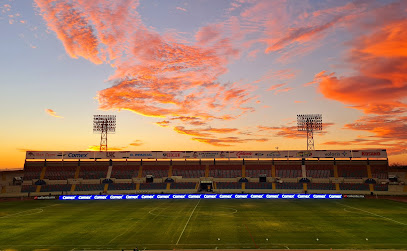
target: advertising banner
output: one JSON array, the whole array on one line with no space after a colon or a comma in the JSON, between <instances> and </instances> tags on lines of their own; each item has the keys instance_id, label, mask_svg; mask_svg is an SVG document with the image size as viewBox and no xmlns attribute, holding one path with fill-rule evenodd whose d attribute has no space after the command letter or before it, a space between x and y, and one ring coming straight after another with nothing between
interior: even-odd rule
<instances>
[{"instance_id":1,"label":"advertising banner","mask_svg":"<svg viewBox=\"0 0 407 251\"><path fill-rule=\"evenodd\" d=\"M63 152L63 159L94 159L95 157L95 152L91 151L72 151L70 152Z\"/></svg>"},{"instance_id":2,"label":"advertising banner","mask_svg":"<svg viewBox=\"0 0 407 251\"><path fill-rule=\"evenodd\" d=\"M386 150L353 150L352 153L352 157L355 158L387 158L387 154Z\"/></svg>"},{"instance_id":3,"label":"advertising banner","mask_svg":"<svg viewBox=\"0 0 407 251\"><path fill-rule=\"evenodd\" d=\"M62 159L63 157L63 152L53 151L27 151L26 154L26 159Z\"/></svg>"},{"instance_id":4,"label":"advertising banner","mask_svg":"<svg viewBox=\"0 0 407 251\"><path fill-rule=\"evenodd\" d=\"M129 154L129 159L156 159L156 152L148 151L130 151Z\"/></svg>"},{"instance_id":5,"label":"advertising banner","mask_svg":"<svg viewBox=\"0 0 407 251\"><path fill-rule=\"evenodd\" d=\"M103 151L101 152L95 152L95 153L94 157L97 159L125 159L130 157L130 152L128 151Z\"/></svg>"},{"instance_id":6,"label":"advertising banner","mask_svg":"<svg viewBox=\"0 0 407 251\"><path fill-rule=\"evenodd\" d=\"M109 151L105 152L93 151L26 151L26 159L224 159L228 158L235 159L260 159L258 158L269 159L279 158L284 159L291 158L295 159L308 158L387 158L387 154L386 150L369 150L318 150L310 151L304 150L262 151Z\"/></svg>"},{"instance_id":7,"label":"advertising banner","mask_svg":"<svg viewBox=\"0 0 407 251\"><path fill-rule=\"evenodd\" d=\"M136 194L134 195L65 195L59 196L59 200L137 200L160 199L341 199L343 198L342 194Z\"/></svg>"}]
</instances>

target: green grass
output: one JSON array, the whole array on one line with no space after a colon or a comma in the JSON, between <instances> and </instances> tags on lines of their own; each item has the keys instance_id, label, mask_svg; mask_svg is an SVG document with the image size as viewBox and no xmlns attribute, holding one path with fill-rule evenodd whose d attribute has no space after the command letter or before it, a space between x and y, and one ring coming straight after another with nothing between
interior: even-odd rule
<instances>
[{"instance_id":1,"label":"green grass","mask_svg":"<svg viewBox=\"0 0 407 251\"><path fill-rule=\"evenodd\" d=\"M407 204L388 200L364 199L344 199L335 201L321 200L160 200L126 201L21 201L0 203L0 250L12 248L20 250L29 250L46 248L58 250L81 249L129 249L137 247L143 249L227 248L232 249L260 248L297 249L301 248L310 249L374 249L383 248L402 249L407 247Z\"/></svg>"}]
</instances>

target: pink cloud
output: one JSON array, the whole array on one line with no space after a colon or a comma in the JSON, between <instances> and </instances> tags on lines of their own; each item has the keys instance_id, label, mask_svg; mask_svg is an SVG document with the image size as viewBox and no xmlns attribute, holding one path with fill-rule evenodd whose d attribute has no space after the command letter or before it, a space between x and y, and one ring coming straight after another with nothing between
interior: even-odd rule
<instances>
[{"instance_id":1,"label":"pink cloud","mask_svg":"<svg viewBox=\"0 0 407 251\"><path fill-rule=\"evenodd\" d=\"M49 115L53 117L60 118L64 118L61 116L57 115L57 114L54 110L50 109L45 109L45 112Z\"/></svg>"}]
</instances>

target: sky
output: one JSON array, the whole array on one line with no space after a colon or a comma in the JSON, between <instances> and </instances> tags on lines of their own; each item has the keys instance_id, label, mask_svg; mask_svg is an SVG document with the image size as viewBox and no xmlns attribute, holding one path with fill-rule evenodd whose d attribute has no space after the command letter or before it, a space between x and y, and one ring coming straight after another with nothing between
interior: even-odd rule
<instances>
[{"instance_id":1,"label":"sky","mask_svg":"<svg viewBox=\"0 0 407 251\"><path fill-rule=\"evenodd\" d=\"M314 134L315 150L387 149L390 163L407 164L407 1L329 1L209 0L123 0L119 1L97 0L36 0L32 1L0 0L0 110L2 117L0 125L0 169L22 169L26 151L74 151L99 149L100 136L92 131L93 115L113 114L117 116L117 132L108 136L108 150L142 151L181 150L195 151L212 150L306 150L306 133L296 131L296 114L323 114L323 131Z\"/></svg>"}]
</instances>

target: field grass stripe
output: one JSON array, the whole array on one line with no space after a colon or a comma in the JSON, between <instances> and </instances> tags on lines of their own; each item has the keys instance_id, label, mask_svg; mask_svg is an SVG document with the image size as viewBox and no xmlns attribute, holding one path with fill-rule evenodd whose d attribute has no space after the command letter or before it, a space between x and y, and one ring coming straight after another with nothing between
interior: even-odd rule
<instances>
[{"instance_id":1,"label":"field grass stripe","mask_svg":"<svg viewBox=\"0 0 407 251\"><path fill-rule=\"evenodd\" d=\"M378 217L397 223L401 225L407 226L407 224L403 223L387 217L376 214L365 210L354 207L347 205L337 202L336 203L340 204L349 208L355 209L361 211L375 216Z\"/></svg>"},{"instance_id":2,"label":"field grass stripe","mask_svg":"<svg viewBox=\"0 0 407 251\"><path fill-rule=\"evenodd\" d=\"M195 210L199 204L201 200L200 198L197 204L196 204L189 217L188 220L185 225L184 228L181 233L176 244L177 246L179 242L189 222Z\"/></svg>"}]
</instances>

